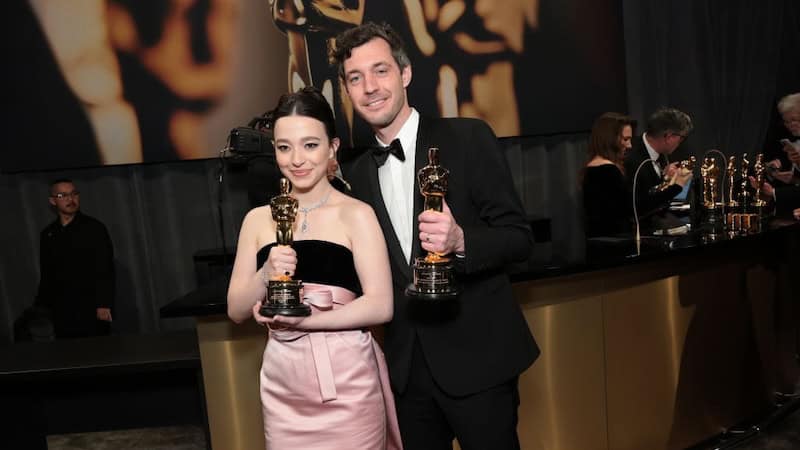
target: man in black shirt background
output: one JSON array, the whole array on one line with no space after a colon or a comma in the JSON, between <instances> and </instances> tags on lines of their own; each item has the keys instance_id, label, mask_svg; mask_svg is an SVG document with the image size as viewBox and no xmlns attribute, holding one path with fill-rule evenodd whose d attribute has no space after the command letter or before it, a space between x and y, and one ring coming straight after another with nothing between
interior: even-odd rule
<instances>
[{"instance_id":1,"label":"man in black shirt background","mask_svg":"<svg viewBox=\"0 0 800 450\"><path fill-rule=\"evenodd\" d=\"M58 217L42 231L40 237L40 281L36 302L37 307L49 308L56 338L67 338L106 335L110 333L111 311L115 290L113 247L106 227L98 220L80 212L80 194L71 180L61 179L51 183L49 201Z\"/></svg>"}]
</instances>

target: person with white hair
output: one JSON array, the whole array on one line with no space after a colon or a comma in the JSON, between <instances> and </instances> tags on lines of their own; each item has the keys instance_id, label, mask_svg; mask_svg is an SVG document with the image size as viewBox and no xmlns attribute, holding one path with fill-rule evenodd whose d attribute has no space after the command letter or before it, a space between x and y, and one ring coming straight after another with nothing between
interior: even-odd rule
<instances>
[{"instance_id":1,"label":"person with white hair","mask_svg":"<svg viewBox=\"0 0 800 450\"><path fill-rule=\"evenodd\" d=\"M778 185L787 184L796 184L800 179L800 92L783 96L776 105L783 124L778 134L770 133L764 146L770 160L768 166L777 170L770 176Z\"/></svg>"},{"instance_id":2,"label":"person with white hair","mask_svg":"<svg viewBox=\"0 0 800 450\"><path fill-rule=\"evenodd\" d=\"M776 156L768 162L768 166L776 169L771 175L771 180L762 185L762 194L767 199L775 200L776 212L780 215L787 215L791 212L793 217L800 220L800 92L784 96L777 102L777 109L782 119L783 129L779 136L770 136L765 146L767 149L776 145L771 142L777 138L777 144L781 148L770 156ZM756 184L751 176L751 184Z\"/></svg>"}]
</instances>

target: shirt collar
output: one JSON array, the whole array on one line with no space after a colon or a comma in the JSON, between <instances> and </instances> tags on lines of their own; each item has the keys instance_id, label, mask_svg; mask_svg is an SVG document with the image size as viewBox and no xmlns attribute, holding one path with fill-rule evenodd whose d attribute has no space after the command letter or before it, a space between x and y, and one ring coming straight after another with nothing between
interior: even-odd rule
<instances>
[{"instance_id":1,"label":"shirt collar","mask_svg":"<svg viewBox=\"0 0 800 450\"><path fill-rule=\"evenodd\" d=\"M651 147L647 139L647 134L643 132L642 139L644 144L649 155L652 160L658 161L660 157L660 154Z\"/></svg>"},{"instance_id":2,"label":"shirt collar","mask_svg":"<svg viewBox=\"0 0 800 450\"><path fill-rule=\"evenodd\" d=\"M410 156L414 154L416 147L416 139L419 125L420 115L412 106L410 115L397 134L396 139L399 139L407 162L410 158ZM383 146L389 145L389 143L383 143L376 135L375 137L376 141Z\"/></svg>"}]
</instances>

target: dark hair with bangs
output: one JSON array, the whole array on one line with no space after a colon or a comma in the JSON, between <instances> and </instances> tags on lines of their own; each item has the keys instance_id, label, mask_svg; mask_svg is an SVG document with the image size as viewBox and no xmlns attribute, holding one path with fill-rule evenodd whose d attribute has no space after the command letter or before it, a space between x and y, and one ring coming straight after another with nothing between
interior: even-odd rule
<instances>
[{"instance_id":1,"label":"dark hair with bangs","mask_svg":"<svg viewBox=\"0 0 800 450\"><path fill-rule=\"evenodd\" d=\"M335 126L335 120L330 106L325 98L317 88L313 87L306 87L297 92L284 94L280 98L276 107L266 115L266 125L274 133L275 122L282 117L291 116L301 116L313 118L322 122L324 126L329 139L337 137Z\"/></svg>"}]
</instances>

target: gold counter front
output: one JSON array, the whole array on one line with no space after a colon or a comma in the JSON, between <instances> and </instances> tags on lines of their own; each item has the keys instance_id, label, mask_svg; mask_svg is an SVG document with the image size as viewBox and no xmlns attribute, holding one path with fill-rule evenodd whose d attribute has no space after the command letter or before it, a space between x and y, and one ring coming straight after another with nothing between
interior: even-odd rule
<instances>
[{"instance_id":1,"label":"gold counter front","mask_svg":"<svg viewBox=\"0 0 800 450\"><path fill-rule=\"evenodd\" d=\"M514 284L515 293L543 354L520 378L519 436L524 450L673 450L695 444L772 407L772 395L781 380L797 380L796 367L783 363L795 349L778 343L783 332L776 330L775 273L757 264L721 255L717 257L671 259L669 263L640 264L618 269ZM252 323L233 325L223 315L197 319L212 445L215 450L261 450L264 446L258 390L258 373L266 337L263 329Z\"/></svg>"}]
</instances>

